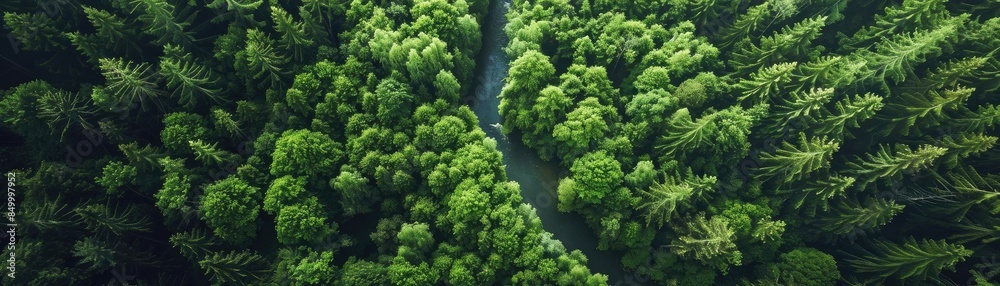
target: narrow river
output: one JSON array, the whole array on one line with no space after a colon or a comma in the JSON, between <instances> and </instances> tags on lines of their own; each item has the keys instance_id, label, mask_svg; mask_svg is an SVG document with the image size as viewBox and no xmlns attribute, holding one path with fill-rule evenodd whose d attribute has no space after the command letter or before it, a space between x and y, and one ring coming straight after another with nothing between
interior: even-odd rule
<instances>
[{"instance_id":1,"label":"narrow river","mask_svg":"<svg viewBox=\"0 0 1000 286\"><path fill-rule=\"evenodd\" d=\"M496 139L498 149L502 152L508 178L519 183L524 201L535 207L545 230L552 233L555 238L561 241L568 251L579 249L587 256L589 268L594 272L608 275L611 286L624 280L624 272L620 264L622 254L618 252L597 250L597 236L586 224L580 215L559 212L556 207L558 180L568 174L554 162L547 162L540 159L536 152L523 144L518 134L511 134L509 138L501 133L499 127L501 120L498 110L500 95L509 66L509 60L503 49L509 41L503 29L507 23L506 14L511 0L497 0L492 2L489 13L483 24L483 44L480 57L477 64L477 85L474 91L474 97L466 99L465 104L469 105L479 118L480 126L488 136Z\"/></svg>"}]
</instances>

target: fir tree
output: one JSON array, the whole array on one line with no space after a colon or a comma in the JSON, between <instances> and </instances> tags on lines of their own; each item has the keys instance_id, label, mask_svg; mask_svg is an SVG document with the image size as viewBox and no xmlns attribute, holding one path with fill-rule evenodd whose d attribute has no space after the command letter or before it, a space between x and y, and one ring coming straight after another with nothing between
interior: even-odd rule
<instances>
[{"instance_id":1,"label":"fir tree","mask_svg":"<svg viewBox=\"0 0 1000 286\"><path fill-rule=\"evenodd\" d=\"M899 244L883 241L877 241L870 250L863 250L862 254L845 260L848 266L858 272L873 275L876 281L891 277L901 279L913 278L917 281L921 281L929 276L935 276L945 269L954 269L955 263L963 261L973 253L960 245L950 244L941 240L925 240L918 241L911 237Z\"/></svg>"}]
</instances>

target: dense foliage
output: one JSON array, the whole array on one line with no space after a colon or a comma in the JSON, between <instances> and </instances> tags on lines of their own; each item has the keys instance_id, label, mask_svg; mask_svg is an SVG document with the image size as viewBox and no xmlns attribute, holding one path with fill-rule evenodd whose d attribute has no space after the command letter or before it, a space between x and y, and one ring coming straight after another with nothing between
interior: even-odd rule
<instances>
[{"instance_id":1,"label":"dense foliage","mask_svg":"<svg viewBox=\"0 0 1000 286\"><path fill-rule=\"evenodd\" d=\"M643 281L663 285L993 285L1000 279L1000 146L1000 0L678 0L656 1L572 0L512 0L507 17L509 70L500 98L501 130L567 170L555 189L558 210L574 214L592 228L600 249L624 254L618 263L630 274L624 281L591 271L581 250L568 249L543 228L535 209L522 201L520 185L508 179L497 139L487 137L476 115L459 101L472 93L490 0L210 0L11 0L0 3L3 32L12 48L1 55L29 80L5 79L0 96L0 163L5 173L16 174L17 229L16 255L17 277L4 276L2 285L164 284L171 285L606 285Z\"/></svg>"},{"instance_id":2,"label":"dense foliage","mask_svg":"<svg viewBox=\"0 0 1000 286\"><path fill-rule=\"evenodd\" d=\"M998 91L1000 84L1000 1L896 0L865 1L731 0L608 1L596 0L515 0L508 15L510 69L501 97L504 133L515 133L544 159L557 161L570 171L558 186L559 210L581 214L599 237L599 248L626 252L621 265L662 285L824 285L869 283L902 285L987 283L996 280L1000 174Z\"/></svg>"},{"instance_id":3,"label":"dense foliage","mask_svg":"<svg viewBox=\"0 0 1000 286\"><path fill-rule=\"evenodd\" d=\"M568 250L543 229L533 207L523 203L518 184L507 180L496 142L479 129L477 117L458 100L470 91L481 43L480 25L490 2L478 0L363 1L301 0L292 1L56 0L2 2L3 22L20 60L28 60L39 77L0 92L3 133L23 140L4 140L2 163L17 175L18 231L16 279L4 277L3 285L92 285L108 283L135 285L332 285L527 284L606 285L607 276L589 272L586 257L579 250Z\"/></svg>"}]
</instances>

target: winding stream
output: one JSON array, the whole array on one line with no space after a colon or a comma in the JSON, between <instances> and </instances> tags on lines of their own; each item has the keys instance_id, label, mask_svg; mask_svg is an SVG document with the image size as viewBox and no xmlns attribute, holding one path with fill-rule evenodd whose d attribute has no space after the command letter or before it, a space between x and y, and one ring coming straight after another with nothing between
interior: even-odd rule
<instances>
[{"instance_id":1,"label":"winding stream","mask_svg":"<svg viewBox=\"0 0 1000 286\"><path fill-rule=\"evenodd\" d=\"M579 249L588 257L588 266L591 271L608 275L608 284L615 285L624 280L625 273L620 265L621 256L619 252L597 250L597 236L586 224L580 215L559 212L556 207L558 180L568 174L554 162L547 162L540 159L536 152L523 144L519 134L503 135L499 129L501 118L498 112L499 102L498 96L502 89L509 67L509 60L503 49L509 41L503 30L507 23L506 15L511 0L498 0L491 3L489 13L483 23L483 44L480 57L477 62L477 85L474 90L474 97L465 101L479 118L480 126L488 136L496 139L498 148L502 153L508 179L519 183L524 201L535 207L545 230L553 234L554 238L560 240L568 251Z\"/></svg>"}]
</instances>

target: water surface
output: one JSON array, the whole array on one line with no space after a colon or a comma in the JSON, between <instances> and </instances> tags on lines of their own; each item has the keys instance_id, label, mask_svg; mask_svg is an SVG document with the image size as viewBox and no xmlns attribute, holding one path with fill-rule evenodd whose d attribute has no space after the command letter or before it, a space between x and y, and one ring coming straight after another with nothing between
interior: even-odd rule
<instances>
[{"instance_id":1,"label":"water surface","mask_svg":"<svg viewBox=\"0 0 1000 286\"><path fill-rule=\"evenodd\" d=\"M481 128L486 132L487 136L496 139L498 148L502 153L508 179L519 183L524 201L535 207L545 230L552 233L554 238L560 240L568 251L580 250L588 257L588 266L591 271L608 275L608 283L614 285L623 281L624 271L620 265L621 253L597 250L597 236L586 224L581 215L562 213L556 209L558 179L569 175L554 162L547 162L540 159L535 151L524 145L517 134L506 136L500 132L499 97L509 68L509 60L503 49L509 40L503 30L507 23L506 14L510 4L509 0L501 0L491 3L490 11L483 23L483 44L480 57L477 64L477 84L472 98L465 101L479 118Z\"/></svg>"}]
</instances>

